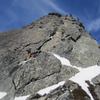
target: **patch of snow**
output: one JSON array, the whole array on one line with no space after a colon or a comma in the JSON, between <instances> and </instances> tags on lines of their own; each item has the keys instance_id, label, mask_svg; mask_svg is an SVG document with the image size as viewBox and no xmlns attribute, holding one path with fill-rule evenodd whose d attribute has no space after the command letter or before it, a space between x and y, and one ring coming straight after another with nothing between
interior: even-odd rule
<instances>
[{"instance_id":1,"label":"patch of snow","mask_svg":"<svg viewBox=\"0 0 100 100\"><path fill-rule=\"evenodd\" d=\"M59 83L46 88L40 90L36 93L42 96L43 96L48 94L59 87L64 85L65 83L65 81L63 81L59 82Z\"/></svg>"},{"instance_id":2,"label":"patch of snow","mask_svg":"<svg viewBox=\"0 0 100 100\"><path fill-rule=\"evenodd\" d=\"M62 65L71 66L72 66L69 60L56 54L52 53L58 60L60 60Z\"/></svg>"},{"instance_id":3,"label":"patch of snow","mask_svg":"<svg viewBox=\"0 0 100 100\"><path fill-rule=\"evenodd\" d=\"M13 100L25 100L31 95L27 95L27 96L15 97L15 99Z\"/></svg>"},{"instance_id":4,"label":"patch of snow","mask_svg":"<svg viewBox=\"0 0 100 100\"><path fill-rule=\"evenodd\" d=\"M96 77L96 76L100 74L100 66L96 65L87 67L88 68L80 68L76 66L71 65L70 61L69 60L54 53L50 53L52 54L58 59L59 59L62 65L64 65L75 68L79 70L79 74L78 72L75 76L73 76L68 80L70 80L77 83L77 85L78 83L80 87L81 86L84 91L90 96L91 100L95 100L94 99L90 92L88 88L88 84L86 82L88 79L93 85L92 80L92 79Z\"/></svg>"},{"instance_id":5,"label":"patch of snow","mask_svg":"<svg viewBox=\"0 0 100 100\"><path fill-rule=\"evenodd\" d=\"M7 95L7 93L5 92L0 92L0 99L1 99Z\"/></svg>"},{"instance_id":6,"label":"patch of snow","mask_svg":"<svg viewBox=\"0 0 100 100\"><path fill-rule=\"evenodd\" d=\"M85 81L89 80L91 82L92 79L96 77L96 76L100 74L100 66L96 65L92 66L91 66L87 68L85 68L78 73L74 76L69 79L70 80L74 82L75 82L80 85L85 92L90 96L91 100L94 100L89 90L88 91L88 86L86 82Z\"/></svg>"},{"instance_id":7,"label":"patch of snow","mask_svg":"<svg viewBox=\"0 0 100 100\"><path fill-rule=\"evenodd\" d=\"M29 61L31 60L31 58L25 61L21 61L19 64L19 65L23 65Z\"/></svg>"},{"instance_id":8,"label":"patch of snow","mask_svg":"<svg viewBox=\"0 0 100 100\"><path fill-rule=\"evenodd\" d=\"M76 83L80 86L81 86L82 89L88 94L91 99L91 100L95 100L94 99L88 88L88 84L86 82L87 80L91 82L91 80L100 74L100 66L96 65L87 67L88 68L83 68L75 66L72 65L69 60L54 53L50 53L53 54L59 61L60 59L61 64L64 65L68 66L69 67L75 68L79 70L80 71L69 79L70 80ZM40 90L36 93L42 96L46 95L50 93L54 90L61 86L63 86L65 83L65 81L62 81L57 84L55 84L46 88ZM13 100L26 100L29 96L28 94L27 96L15 97L15 99ZM7 95L8 94L4 92L0 92L0 99ZM20 62L19 65L23 65L32 59L28 59L28 60Z\"/></svg>"},{"instance_id":9,"label":"patch of snow","mask_svg":"<svg viewBox=\"0 0 100 100\"><path fill-rule=\"evenodd\" d=\"M80 71L83 69L81 67L77 67L72 65L69 60L56 54L54 53L50 53L53 54L59 61L60 59L61 64L64 65L74 68L78 69Z\"/></svg>"}]
</instances>

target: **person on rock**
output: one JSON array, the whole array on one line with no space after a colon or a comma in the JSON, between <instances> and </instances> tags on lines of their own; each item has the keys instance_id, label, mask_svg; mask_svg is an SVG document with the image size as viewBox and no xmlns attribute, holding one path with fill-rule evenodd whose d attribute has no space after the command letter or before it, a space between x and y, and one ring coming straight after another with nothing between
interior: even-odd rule
<instances>
[{"instance_id":1,"label":"person on rock","mask_svg":"<svg viewBox=\"0 0 100 100\"><path fill-rule=\"evenodd\" d=\"M27 54L25 61L26 60L27 60L31 58L36 58L36 55L37 57L40 51L37 51L33 52L32 53L31 48L30 48L26 50Z\"/></svg>"}]
</instances>

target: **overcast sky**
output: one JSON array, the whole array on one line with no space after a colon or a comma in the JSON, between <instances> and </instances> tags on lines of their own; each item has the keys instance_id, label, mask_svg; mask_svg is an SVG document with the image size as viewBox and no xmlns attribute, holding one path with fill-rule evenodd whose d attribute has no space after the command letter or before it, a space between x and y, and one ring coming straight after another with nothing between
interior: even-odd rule
<instances>
[{"instance_id":1,"label":"overcast sky","mask_svg":"<svg viewBox=\"0 0 100 100\"><path fill-rule=\"evenodd\" d=\"M87 31L92 33L91 34L97 39L97 41L100 43L100 10L100 0L0 0L0 32L5 31L17 28L21 28L21 27L26 25L37 19L42 16L46 15L50 12L54 12L55 11L65 15L70 13L74 15L75 16L79 17L79 19L83 22L85 26Z\"/></svg>"}]
</instances>

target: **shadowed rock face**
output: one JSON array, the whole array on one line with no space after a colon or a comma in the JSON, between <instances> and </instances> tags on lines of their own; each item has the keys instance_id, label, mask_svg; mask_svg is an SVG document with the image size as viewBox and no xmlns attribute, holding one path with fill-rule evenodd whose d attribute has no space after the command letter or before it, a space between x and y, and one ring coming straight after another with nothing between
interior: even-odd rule
<instances>
[{"instance_id":1,"label":"shadowed rock face","mask_svg":"<svg viewBox=\"0 0 100 100\"><path fill-rule=\"evenodd\" d=\"M61 56L65 57L70 60L71 63L76 66L85 68L85 67L94 65L99 64L100 60L100 49L98 45L94 39L88 34L84 28L83 24L76 19L71 16L62 16L59 14L55 13L51 13L47 16L45 16L25 27L19 30L10 31L8 32L0 33L0 92L4 92L4 91L8 93L2 100L14 100L12 99L16 96L20 96L29 95L31 96L26 100L90 100L89 96L81 89L81 87L74 83L70 81L67 80L78 72L78 70L67 66L61 65L60 61L48 52L52 52L60 55ZM57 83L64 80L66 80L66 84L63 86L58 88L48 95L41 97L36 94L39 90L47 87ZM96 99L94 100L100 100L100 95L99 97L100 91L100 75L93 79L93 82L95 85L92 90ZM31 49L32 57L31 55L31 60L28 59L28 55L26 51L26 50ZM29 60L27 61L28 62L22 64L23 60ZM90 92L91 90L91 84L90 86Z\"/></svg>"}]
</instances>

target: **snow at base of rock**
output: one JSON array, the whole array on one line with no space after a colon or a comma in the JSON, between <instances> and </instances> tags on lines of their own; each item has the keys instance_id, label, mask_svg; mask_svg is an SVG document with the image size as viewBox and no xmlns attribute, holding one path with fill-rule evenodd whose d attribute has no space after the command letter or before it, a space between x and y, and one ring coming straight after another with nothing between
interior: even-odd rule
<instances>
[{"instance_id":1,"label":"snow at base of rock","mask_svg":"<svg viewBox=\"0 0 100 100\"><path fill-rule=\"evenodd\" d=\"M79 74L78 72L75 76L73 76L68 80L70 80L77 83L80 87L81 86L82 89L90 96L91 100L95 100L94 99L90 92L88 88L88 84L86 82L88 79L91 83L91 80L100 74L100 66L96 65L87 67L88 68L79 68L76 66L72 66L69 60L56 54L52 53L56 58L60 60L61 64L64 65L75 68L79 70Z\"/></svg>"},{"instance_id":2,"label":"snow at base of rock","mask_svg":"<svg viewBox=\"0 0 100 100\"><path fill-rule=\"evenodd\" d=\"M15 99L13 100L25 100L31 95L27 95L27 96L15 97Z\"/></svg>"},{"instance_id":3,"label":"snow at base of rock","mask_svg":"<svg viewBox=\"0 0 100 100\"><path fill-rule=\"evenodd\" d=\"M72 76L69 80L70 80L76 83L80 86L81 86L81 87L88 95L91 99L91 100L95 100L94 99L88 88L88 84L86 82L87 80L91 82L91 80L100 74L100 66L96 65L87 67L88 68L80 68L76 66L71 65L70 61L67 59L56 54L52 53L50 54L53 54L59 61L60 59L60 61L62 65L67 65L65 66L70 67L78 69L80 71L76 74L74 75L76 76ZM46 95L50 93L61 86L63 86L65 83L65 81L62 81L57 84L55 84L51 86L45 88L38 91L37 94L40 94L38 95L42 96ZM15 97L15 99L13 100L26 100L29 96L28 94L27 96ZM4 92L0 92L0 99L1 99L8 94ZM26 63L32 59L30 59L26 61L22 61L20 64L24 65Z\"/></svg>"},{"instance_id":4,"label":"snow at base of rock","mask_svg":"<svg viewBox=\"0 0 100 100\"><path fill-rule=\"evenodd\" d=\"M64 65L74 68L78 69L79 71L76 75L71 77L72 78L68 79L76 83L80 86L81 86L82 89L88 94L91 99L91 100L95 100L94 99L90 92L88 88L88 84L86 82L87 80L91 82L92 79L96 77L96 76L100 74L100 66L94 65L95 66L90 66L86 68L81 68L80 66L80 68L76 66L73 66L68 59L65 58L53 53L50 54L53 54L59 61L60 59L61 64ZM46 88L40 90L36 93L42 96L46 95L50 93L54 90L61 86L63 86L65 83L65 81L61 81L63 82L59 82L58 84L55 84ZM26 95L25 97L20 97L14 99L16 100L25 100L26 99Z\"/></svg>"},{"instance_id":5,"label":"snow at base of rock","mask_svg":"<svg viewBox=\"0 0 100 100\"><path fill-rule=\"evenodd\" d=\"M21 61L19 64L19 65L23 65L32 59L29 59L25 61Z\"/></svg>"},{"instance_id":6,"label":"snow at base of rock","mask_svg":"<svg viewBox=\"0 0 100 100\"><path fill-rule=\"evenodd\" d=\"M1 99L8 94L5 92L0 92L0 99Z\"/></svg>"},{"instance_id":7,"label":"snow at base of rock","mask_svg":"<svg viewBox=\"0 0 100 100\"><path fill-rule=\"evenodd\" d=\"M27 96L15 97L14 100L25 100L31 95L27 95ZM5 92L0 92L0 100L6 96L8 94ZM11 100L12 100L12 99L11 98Z\"/></svg>"},{"instance_id":8,"label":"snow at base of rock","mask_svg":"<svg viewBox=\"0 0 100 100\"><path fill-rule=\"evenodd\" d=\"M69 60L63 57L60 57L59 55L52 53L58 60L60 60L62 65L71 66L72 66Z\"/></svg>"},{"instance_id":9,"label":"snow at base of rock","mask_svg":"<svg viewBox=\"0 0 100 100\"><path fill-rule=\"evenodd\" d=\"M85 68L74 76L69 79L70 80L74 82L75 82L80 85L85 92L90 96L91 100L94 100L89 90L88 91L88 86L86 82L84 81L89 80L91 82L92 79L96 77L96 76L100 74L100 66L94 65L95 66L91 66L87 68Z\"/></svg>"},{"instance_id":10,"label":"snow at base of rock","mask_svg":"<svg viewBox=\"0 0 100 100\"><path fill-rule=\"evenodd\" d=\"M59 87L64 85L65 83L65 81L61 81L63 82L60 82L57 84L51 86L43 89L37 92L37 94L38 94L42 96L43 96L50 93L51 92Z\"/></svg>"},{"instance_id":11,"label":"snow at base of rock","mask_svg":"<svg viewBox=\"0 0 100 100\"><path fill-rule=\"evenodd\" d=\"M54 53L50 53L53 54L59 61L60 59L61 64L64 65L74 68L78 69L80 71L83 69L81 67L73 66L68 59L65 58L58 55Z\"/></svg>"},{"instance_id":12,"label":"snow at base of rock","mask_svg":"<svg viewBox=\"0 0 100 100\"><path fill-rule=\"evenodd\" d=\"M95 77L100 74L100 66L96 65L92 66L85 68L78 73L70 79L77 80L75 79L79 80L80 78L80 82L82 80L86 81L84 80L89 80L90 81Z\"/></svg>"}]
</instances>

